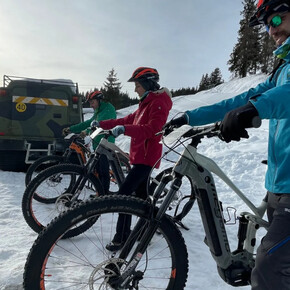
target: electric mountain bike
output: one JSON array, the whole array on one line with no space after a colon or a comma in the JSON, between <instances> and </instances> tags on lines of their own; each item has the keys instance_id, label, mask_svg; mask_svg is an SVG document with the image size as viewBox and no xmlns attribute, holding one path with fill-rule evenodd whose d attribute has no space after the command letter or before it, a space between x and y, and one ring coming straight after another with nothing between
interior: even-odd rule
<instances>
[{"instance_id":1,"label":"electric mountain bike","mask_svg":"<svg viewBox=\"0 0 290 290\"><path fill-rule=\"evenodd\" d=\"M72 133L67 135L64 139L71 142L69 146L66 150L62 156L56 155L50 155L42 157L38 159L32 164L31 164L26 173L25 180L26 187L34 177L43 170L58 164L65 164L69 163L78 164L82 166L86 163L92 151L93 151L91 147L92 140L88 135L89 142L87 142L77 134ZM128 154L122 154L117 152L120 161L124 169L128 170L130 167L129 162L129 158ZM110 193L113 193L119 187L116 187L117 182L112 170L112 169L109 170L110 176ZM36 193L33 197L37 200L44 203L54 203L56 199L51 199L41 196Z\"/></svg>"},{"instance_id":2,"label":"electric mountain bike","mask_svg":"<svg viewBox=\"0 0 290 290\"><path fill-rule=\"evenodd\" d=\"M184 289L186 284L188 268L188 255L186 245L179 229L166 212L180 185L184 176L188 176L192 182L197 203L205 233L205 241L217 266L219 275L227 283L234 286L249 285L251 271L255 263L255 249L256 233L259 228L268 228L268 222L262 219L266 209L266 199L262 201L260 206L256 207L232 182L213 160L197 152L198 145L204 137L210 138L220 136L219 123L211 125L198 127L185 125L177 129L164 138L164 143L176 139L176 143L169 145L172 150L181 145L185 147L171 172L163 176L152 197L146 201L127 196L104 196L84 203L64 213L54 220L38 237L31 249L26 262L24 274L24 289L54 289L59 288L84 289ZM227 234L222 207L215 185L213 174L217 176L232 189L248 207L249 211L240 213L237 219L239 224L236 249L231 250ZM113 253L106 250L105 245L112 240L114 234L119 213L127 214L132 216L131 233L123 247L120 251ZM74 238L66 240L61 238L68 232L92 218L97 218L96 222L86 231ZM157 206L157 202L167 184L171 185L161 204Z\"/></svg>"},{"instance_id":3,"label":"electric mountain bike","mask_svg":"<svg viewBox=\"0 0 290 290\"><path fill-rule=\"evenodd\" d=\"M30 165L26 173L25 178L25 185L27 186L29 183L38 173L47 168L61 163L74 163L82 165L86 163L86 161L89 156L91 152L89 146L89 144L85 144L84 139L78 134L69 134L63 138L65 141L70 142L69 146L62 155L52 155L44 156L38 159Z\"/></svg>"},{"instance_id":4,"label":"electric mountain bike","mask_svg":"<svg viewBox=\"0 0 290 290\"><path fill-rule=\"evenodd\" d=\"M108 131L94 152L90 153L86 162L81 165L71 164L60 164L49 167L38 174L27 186L23 195L22 202L22 209L23 215L27 223L34 231L39 232L55 217L67 209L84 200L93 198L105 194L96 170L96 166L100 158L105 155L108 159L111 170L111 186L113 177L114 183L121 184L130 169L129 159L128 154L124 152L116 145L107 141L111 131ZM89 136L93 139L97 136L104 133L102 129L97 129ZM35 198L41 196L41 199Z\"/></svg>"}]
</instances>

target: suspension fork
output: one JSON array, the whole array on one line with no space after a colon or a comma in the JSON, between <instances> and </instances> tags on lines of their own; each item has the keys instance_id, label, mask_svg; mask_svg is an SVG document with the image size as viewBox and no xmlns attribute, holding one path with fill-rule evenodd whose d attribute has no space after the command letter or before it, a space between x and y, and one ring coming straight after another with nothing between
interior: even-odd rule
<instances>
[{"instance_id":1,"label":"suspension fork","mask_svg":"<svg viewBox=\"0 0 290 290\"><path fill-rule=\"evenodd\" d=\"M84 168L83 174L78 177L76 181L71 190L72 196L71 202L72 202L76 201L85 185L88 179L89 174L92 173L95 167L98 160L98 159L95 153L92 153L90 157Z\"/></svg>"},{"instance_id":2,"label":"suspension fork","mask_svg":"<svg viewBox=\"0 0 290 290\"><path fill-rule=\"evenodd\" d=\"M138 264L146 250L161 221L162 218L176 193L179 189L181 185L181 176L174 179L168 192L165 198L157 212L154 217L154 207L152 207L152 217L140 241L135 250L124 271L118 280L117 283L122 286L134 272ZM120 259L125 259L129 253L132 246L136 240L141 228L145 225L145 222L141 217L132 231L121 252L119 256ZM156 197L161 194L163 190L168 182L167 178L172 179L172 176L165 176L161 181L154 195Z\"/></svg>"}]
</instances>

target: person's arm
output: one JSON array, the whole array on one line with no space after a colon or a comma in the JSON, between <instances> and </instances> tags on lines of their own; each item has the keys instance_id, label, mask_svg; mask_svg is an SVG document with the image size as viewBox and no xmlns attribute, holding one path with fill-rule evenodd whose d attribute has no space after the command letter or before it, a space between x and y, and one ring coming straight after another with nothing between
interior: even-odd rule
<instances>
[{"instance_id":1,"label":"person's arm","mask_svg":"<svg viewBox=\"0 0 290 290\"><path fill-rule=\"evenodd\" d=\"M135 116L135 112L123 118L106 120L102 121L99 122L100 127L106 130L112 129L114 127L119 125L123 125L123 126L128 124L132 124L134 120Z\"/></svg>"},{"instance_id":2,"label":"person's arm","mask_svg":"<svg viewBox=\"0 0 290 290\"><path fill-rule=\"evenodd\" d=\"M199 125L203 125L220 121L225 117L226 113L239 107L246 105L251 98L262 94L267 91L271 89L275 86L275 83L268 78L265 82L260 84L254 88L251 89L230 99L224 100L215 104L198 108L190 111L186 111L185 113L188 119L188 123L193 126Z\"/></svg>"},{"instance_id":3,"label":"person's arm","mask_svg":"<svg viewBox=\"0 0 290 290\"><path fill-rule=\"evenodd\" d=\"M156 133L160 132L167 119L169 113L169 109L170 109L167 104L166 105L162 99L160 100L156 100L148 109L148 114L150 117L147 123L145 124L137 124L125 125L125 135L136 138L136 137L144 139L144 140L148 138L154 137Z\"/></svg>"},{"instance_id":4,"label":"person's arm","mask_svg":"<svg viewBox=\"0 0 290 290\"><path fill-rule=\"evenodd\" d=\"M78 124L70 126L69 128L70 132L75 133L79 133L85 130L89 127L90 127L91 122L94 120L95 120L95 112L93 116L93 117L90 118L90 119Z\"/></svg>"},{"instance_id":5,"label":"person's arm","mask_svg":"<svg viewBox=\"0 0 290 290\"><path fill-rule=\"evenodd\" d=\"M257 97L250 100L251 104L258 110L259 114L262 119L282 119L290 117L290 82L278 87L276 87L271 89Z\"/></svg>"}]
</instances>

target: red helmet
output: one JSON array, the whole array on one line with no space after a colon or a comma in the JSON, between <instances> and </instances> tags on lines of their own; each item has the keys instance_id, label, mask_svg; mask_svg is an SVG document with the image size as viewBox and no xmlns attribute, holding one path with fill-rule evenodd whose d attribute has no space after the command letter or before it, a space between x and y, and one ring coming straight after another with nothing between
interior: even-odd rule
<instances>
[{"instance_id":1,"label":"red helmet","mask_svg":"<svg viewBox=\"0 0 290 290\"><path fill-rule=\"evenodd\" d=\"M271 14L279 12L285 12L290 11L290 0L259 0L258 4L257 5L257 10L253 16L251 18L249 24L250 27L255 26L261 24L266 24L267 20L267 19Z\"/></svg>"},{"instance_id":2,"label":"red helmet","mask_svg":"<svg viewBox=\"0 0 290 290\"><path fill-rule=\"evenodd\" d=\"M145 67L139 67L133 72L132 76L128 81L128 82L132 82L142 80L151 80L155 82L158 82L159 80L159 75L157 70L153 68Z\"/></svg>"},{"instance_id":3,"label":"red helmet","mask_svg":"<svg viewBox=\"0 0 290 290\"><path fill-rule=\"evenodd\" d=\"M102 92L97 90L94 91L88 94L87 99L86 97L86 101L92 100L95 99L99 100L104 99L104 96Z\"/></svg>"}]
</instances>

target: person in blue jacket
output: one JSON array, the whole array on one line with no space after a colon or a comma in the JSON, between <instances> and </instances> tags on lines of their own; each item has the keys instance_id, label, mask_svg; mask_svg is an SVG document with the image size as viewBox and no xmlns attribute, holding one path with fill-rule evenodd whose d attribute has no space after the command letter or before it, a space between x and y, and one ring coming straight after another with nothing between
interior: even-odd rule
<instances>
[{"instance_id":1,"label":"person in blue jacket","mask_svg":"<svg viewBox=\"0 0 290 290\"><path fill-rule=\"evenodd\" d=\"M186 112L180 117L172 120L165 125L164 129L180 126L184 124L201 125L221 121L220 127L222 138L227 142L238 141L242 138L248 138L246 128L251 127L251 121L256 116L269 120L268 161L268 167L265 180L268 201L267 213L270 226L257 251L255 267L252 272L251 281L252 289L257 290L290 289L290 62L290 0L260 0L256 12L251 19L249 25L252 26L264 24L269 34L276 43L277 49L273 52L281 61L279 66L266 81L248 91L234 97L209 106L202 107Z\"/></svg>"}]
</instances>

